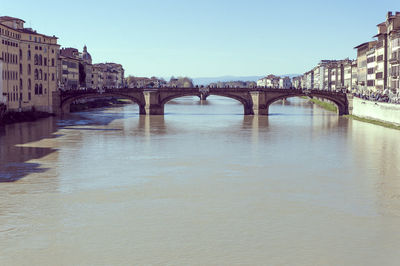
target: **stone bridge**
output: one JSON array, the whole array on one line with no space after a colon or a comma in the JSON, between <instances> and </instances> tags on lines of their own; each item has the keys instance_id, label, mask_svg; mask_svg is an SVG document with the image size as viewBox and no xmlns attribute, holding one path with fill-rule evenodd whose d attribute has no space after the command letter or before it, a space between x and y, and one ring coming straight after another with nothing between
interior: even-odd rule
<instances>
[{"instance_id":1,"label":"stone bridge","mask_svg":"<svg viewBox=\"0 0 400 266\"><path fill-rule=\"evenodd\" d=\"M291 97L298 97L305 96L326 99L337 105L338 115L345 115L351 113L351 106L352 96L345 93L316 90L277 89L255 88L168 88L150 89L129 88L117 89L107 90L101 93L95 90L85 91L80 91L62 92L54 94L53 103L53 109L56 114L64 114L70 112L70 105L76 101L82 99L90 99L110 97L114 97L127 99L139 105L141 115L164 115L164 107L166 103L174 99L185 96L197 96L204 101L209 95L213 95L231 98L241 102L244 108L244 115L268 115L269 106L273 103L279 100Z\"/></svg>"}]
</instances>

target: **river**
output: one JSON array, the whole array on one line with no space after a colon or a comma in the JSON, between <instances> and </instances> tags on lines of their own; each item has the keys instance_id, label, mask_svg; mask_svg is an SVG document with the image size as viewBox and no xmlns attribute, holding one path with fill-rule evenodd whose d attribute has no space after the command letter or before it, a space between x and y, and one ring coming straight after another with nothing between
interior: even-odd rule
<instances>
[{"instance_id":1,"label":"river","mask_svg":"<svg viewBox=\"0 0 400 266\"><path fill-rule=\"evenodd\" d=\"M400 260L400 131L385 128L337 116L299 98L294 98L271 105L269 117L244 116L241 104L230 99L211 96L205 103L191 97L181 98L167 104L164 117L141 117L135 104L71 114L63 119L49 118L35 122L10 125L0 129L0 265L398 265Z\"/></svg>"}]
</instances>

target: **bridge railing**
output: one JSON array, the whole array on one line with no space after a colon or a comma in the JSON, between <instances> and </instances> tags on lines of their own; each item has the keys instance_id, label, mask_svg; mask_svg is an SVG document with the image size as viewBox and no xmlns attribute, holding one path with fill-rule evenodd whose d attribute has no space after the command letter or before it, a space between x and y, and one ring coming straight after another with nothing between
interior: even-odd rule
<instances>
[{"instance_id":1,"label":"bridge railing","mask_svg":"<svg viewBox=\"0 0 400 266\"><path fill-rule=\"evenodd\" d=\"M188 91L197 91L201 93L207 93L221 91L239 92L248 91L274 92L280 92L285 91L289 93L297 94L299 93L307 95L308 94L331 95L342 95L348 92L343 90L336 91L318 90L298 89L294 88L284 89L272 88L258 87L250 88L228 87L224 88L212 87L194 87L190 88L168 87L164 87L162 88L121 88L99 89L88 89L76 90L60 91L61 97L76 96L90 94L115 93L134 92L153 91L168 92L173 91L177 92Z\"/></svg>"}]
</instances>

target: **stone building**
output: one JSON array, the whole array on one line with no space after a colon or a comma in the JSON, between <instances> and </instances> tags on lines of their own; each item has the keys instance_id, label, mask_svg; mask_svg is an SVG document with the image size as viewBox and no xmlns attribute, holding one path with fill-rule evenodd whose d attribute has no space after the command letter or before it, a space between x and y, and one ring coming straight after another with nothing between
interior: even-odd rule
<instances>
[{"instance_id":1,"label":"stone building","mask_svg":"<svg viewBox=\"0 0 400 266\"><path fill-rule=\"evenodd\" d=\"M60 50L59 63L58 62L59 70L59 86L62 91L76 90L80 88L79 65L81 61L79 57L79 51L74 48L63 48Z\"/></svg>"},{"instance_id":2,"label":"stone building","mask_svg":"<svg viewBox=\"0 0 400 266\"><path fill-rule=\"evenodd\" d=\"M57 61L60 46L57 43L57 37L41 34L29 28L24 27L24 21L20 19L6 16L0 17L0 56L3 62L1 81L3 101L5 99L8 110L13 111L17 111L30 110L34 109L47 112L52 112L53 92L57 91L57 73Z\"/></svg>"},{"instance_id":3,"label":"stone building","mask_svg":"<svg viewBox=\"0 0 400 266\"><path fill-rule=\"evenodd\" d=\"M124 70L121 64L111 63L102 63L98 64L94 64L93 66L95 67L97 76L101 76L102 84L98 83L98 87L101 89L106 88L110 89L115 88L121 88L125 87Z\"/></svg>"}]
</instances>

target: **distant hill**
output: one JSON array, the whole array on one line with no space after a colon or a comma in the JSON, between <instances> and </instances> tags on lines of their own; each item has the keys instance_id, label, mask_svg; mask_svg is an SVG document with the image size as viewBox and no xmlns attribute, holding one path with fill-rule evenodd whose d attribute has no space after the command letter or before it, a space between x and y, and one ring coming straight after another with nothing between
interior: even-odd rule
<instances>
[{"instance_id":1,"label":"distant hill","mask_svg":"<svg viewBox=\"0 0 400 266\"><path fill-rule=\"evenodd\" d=\"M193 84L196 85L207 85L211 83L220 82L240 81L254 81L254 82L266 76L222 76L220 77L211 77L197 78L193 78ZM288 76L291 78L296 76L300 76L297 74L289 74L285 75L278 75L281 76Z\"/></svg>"}]
</instances>

